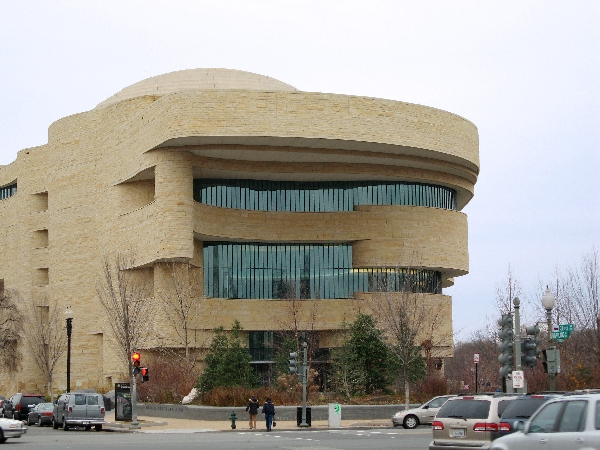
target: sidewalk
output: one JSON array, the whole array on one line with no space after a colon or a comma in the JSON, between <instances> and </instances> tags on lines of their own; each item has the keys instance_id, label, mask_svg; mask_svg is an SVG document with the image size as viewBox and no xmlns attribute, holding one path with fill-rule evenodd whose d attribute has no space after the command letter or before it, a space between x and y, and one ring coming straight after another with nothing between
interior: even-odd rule
<instances>
[{"instance_id":1,"label":"sidewalk","mask_svg":"<svg viewBox=\"0 0 600 450\"><path fill-rule=\"evenodd\" d=\"M140 424L140 428L135 430L131 430L129 422L106 422L104 427L108 430L117 431L132 431L147 433L153 433L184 432L191 433L221 431L242 432L266 432L266 427L264 421L257 421L258 428L254 431L249 428L247 419L236 420L236 429L232 430L230 421L216 421L196 420L139 416L138 420ZM302 430L329 429L327 420L312 421L310 428L299 428L295 421L276 421L277 426L273 427L273 431L291 430ZM341 420L342 428L359 428L382 427L391 427L391 421L369 421L359 422L348 420Z\"/></svg>"}]
</instances>

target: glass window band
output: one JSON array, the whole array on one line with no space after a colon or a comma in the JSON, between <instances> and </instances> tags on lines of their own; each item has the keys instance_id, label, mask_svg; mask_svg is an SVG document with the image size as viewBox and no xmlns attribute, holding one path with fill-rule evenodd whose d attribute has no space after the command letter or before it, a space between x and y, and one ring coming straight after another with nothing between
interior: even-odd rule
<instances>
[{"instance_id":1,"label":"glass window band","mask_svg":"<svg viewBox=\"0 0 600 450\"><path fill-rule=\"evenodd\" d=\"M404 268L352 268L352 244L312 244L302 245L251 243L205 242L203 251L204 263L204 289L206 297L252 299L319 299L352 298L355 292L396 292L407 291L423 293L441 293L441 275L440 271Z\"/></svg>"},{"instance_id":2,"label":"glass window band","mask_svg":"<svg viewBox=\"0 0 600 450\"><path fill-rule=\"evenodd\" d=\"M447 187L418 183L371 181L309 182L287 181L219 179L194 179L193 195L195 201L212 206L249 210L298 212L321 212L352 211L355 205L403 205L433 207L445 209L456 210L456 190Z\"/></svg>"}]
</instances>

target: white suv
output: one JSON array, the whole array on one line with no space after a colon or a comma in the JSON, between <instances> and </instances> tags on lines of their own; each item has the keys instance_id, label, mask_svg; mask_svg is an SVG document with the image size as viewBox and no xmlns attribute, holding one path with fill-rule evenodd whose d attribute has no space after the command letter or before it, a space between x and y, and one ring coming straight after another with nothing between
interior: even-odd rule
<instances>
[{"instance_id":1,"label":"white suv","mask_svg":"<svg viewBox=\"0 0 600 450\"><path fill-rule=\"evenodd\" d=\"M493 440L498 436L500 419L504 411L518 395L494 394L476 394L453 397L449 399L438 412L435 419L432 423L433 439L429 446L429 450L456 450L489 449Z\"/></svg>"}]
</instances>

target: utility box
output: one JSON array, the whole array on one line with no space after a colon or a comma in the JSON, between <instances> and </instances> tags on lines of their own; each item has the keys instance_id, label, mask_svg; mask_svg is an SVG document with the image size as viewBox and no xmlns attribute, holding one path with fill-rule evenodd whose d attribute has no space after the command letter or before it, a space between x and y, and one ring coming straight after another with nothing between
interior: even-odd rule
<instances>
[{"instance_id":1,"label":"utility box","mask_svg":"<svg viewBox=\"0 0 600 450\"><path fill-rule=\"evenodd\" d=\"M328 403L328 428L341 428L341 405L337 403Z\"/></svg>"}]
</instances>

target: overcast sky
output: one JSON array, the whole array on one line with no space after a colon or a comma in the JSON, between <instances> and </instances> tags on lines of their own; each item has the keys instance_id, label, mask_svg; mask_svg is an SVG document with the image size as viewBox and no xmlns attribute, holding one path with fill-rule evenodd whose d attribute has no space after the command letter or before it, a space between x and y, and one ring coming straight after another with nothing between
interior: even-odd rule
<instances>
[{"instance_id":1,"label":"overcast sky","mask_svg":"<svg viewBox=\"0 0 600 450\"><path fill-rule=\"evenodd\" d=\"M19 150L46 143L49 124L63 117L88 110L123 88L145 78L177 70L202 67L239 69L271 76L302 90L377 97L421 104L453 112L473 122L479 129L481 169L473 201L463 210L469 217L470 274L456 279L455 286L444 291L454 297L454 330L459 340L494 318L495 286L505 279L509 264L522 285L524 301L539 301L538 280L550 279L556 267L576 266L584 253L600 247L600 1L482 1L282 1L54 1L0 0L0 165L12 162Z\"/></svg>"}]
</instances>

